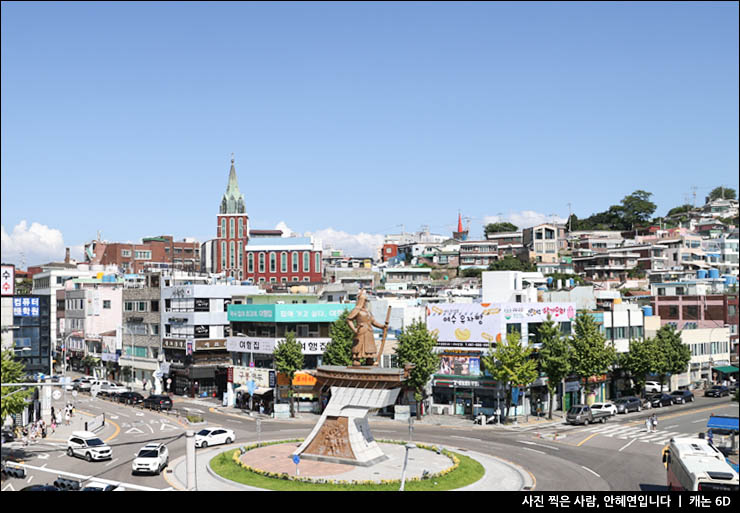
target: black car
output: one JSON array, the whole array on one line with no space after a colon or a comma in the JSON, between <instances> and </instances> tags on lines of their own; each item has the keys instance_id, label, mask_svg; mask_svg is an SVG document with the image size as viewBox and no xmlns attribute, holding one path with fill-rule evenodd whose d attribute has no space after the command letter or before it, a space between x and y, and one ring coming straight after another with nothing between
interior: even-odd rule
<instances>
[{"instance_id":1,"label":"black car","mask_svg":"<svg viewBox=\"0 0 740 513\"><path fill-rule=\"evenodd\" d=\"M720 385L716 385L711 388L705 391L704 396L709 397L717 397L728 396L730 392L728 387Z\"/></svg>"},{"instance_id":2,"label":"black car","mask_svg":"<svg viewBox=\"0 0 740 513\"><path fill-rule=\"evenodd\" d=\"M673 390L670 395L672 396L674 404L683 404L694 401L694 394L689 390Z\"/></svg>"},{"instance_id":3,"label":"black car","mask_svg":"<svg viewBox=\"0 0 740 513\"><path fill-rule=\"evenodd\" d=\"M23 488L18 491L61 491L60 489L52 485L45 485L37 484L35 485L31 485Z\"/></svg>"},{"instance_id":4,"label":"black car","mask_svg":"<svg viewBox=\"0 0 740 513\"><path fill-rule=\"evenodd\" d=\"M152 395L143 400L142 405L144 407L157 410L172 410L172 401L169 396L165 395Z\"/></svg>"},{"instance_id":5,"label":"black car","mask_svg":"<svg viewBox=\"0 0 740 513\"><path fill-rule=\"evenodd\" d=\"M656 407L669 406L673 404L673 399L671 395L664 393L655 393L657 394L652 394L647 397L652 407Z\"/></svg>"},{"instance_id":6,"label":"black car","mask_svg":"<svg viewBox=\"0 0 740 513\"><path fill-rule=\"evenodd\" d=\"M142 395L137 392L130 391L128 392L122 392L115 395L115 399L119 402L134 405L142 403L144 399L143 395Z\"/></svg>"},{"instance_id":7,"label":"black car","mask_svg":"<svg viewBox=\"0 0 740 513\"><path fill-rule=\"evenodd\" d=\"M628 396L617 399L613 402L617 408L617 413L627 413L631 411L639 412L642 408L640 399L636 397L632 396Z\"/></svg>"}]
</instances>

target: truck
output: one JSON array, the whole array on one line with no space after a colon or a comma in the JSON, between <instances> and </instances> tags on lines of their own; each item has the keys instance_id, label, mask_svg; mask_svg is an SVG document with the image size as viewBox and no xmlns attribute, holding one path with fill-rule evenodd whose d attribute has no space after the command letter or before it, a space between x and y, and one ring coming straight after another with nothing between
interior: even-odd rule
<instances>
[{"instance_id":1,"label":"truck","mask_svg":"<svg viewBox=\"0 0 740 513\"><path fill-rule=\"evenodd\" d=\"M607 419L612 415L609 411L592 410L589 405L573 405L568 411L566 417L566 424L582 424L586 425L597 422L606 423Z\"/></svg>"}]
</instances>

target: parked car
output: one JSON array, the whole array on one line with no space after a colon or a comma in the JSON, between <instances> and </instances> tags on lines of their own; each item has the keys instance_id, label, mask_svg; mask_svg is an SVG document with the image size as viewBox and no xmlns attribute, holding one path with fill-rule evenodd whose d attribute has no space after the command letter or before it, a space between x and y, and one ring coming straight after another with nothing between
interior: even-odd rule
<instances>
[{"instance_id":1,"label":"parked car","mask_svg":"<svg viewBox=\"0 0 740 513\"><path fill-rule=\"evenodd\" d=\"M122 392L115 395L115 399L119 402L131 405L141 404L144 400L143 395L137 392L131 391L125 391L127 392Z\"/></svg>"},{"instance_id":2,"label":"parked car","mask_svg":"<svg viewBox=\"0 0 740 513\"><path fill-rule=\"evenodd\" d=\"M639 412L642 410L642 402L638 397L634 396L626 396L618 399L614 401L618 413L628 413L632 411Z\"/></svg>"},{"instance_id":3,"label":"parked car","mask_svg":"<svg viewBox=\"0 0 740 513\"><path fill-rule=\"evenodd\" d=\"M709 397L717 397L728 396L730 392L728 387L721 385L714 385L713 387L705 391L704 396Z\"/></svg>"},{"instance_id":4,"label":"parked car","mask_svg":"<svg viewBox=\"0 0 740 513\"><path fill-rule=\"evenodd\" d=\"M694 394L689 390L675 390L670 393L672 397L675 404L683 404L694 401Z\"/></svg>"},{"instance_id":5,"label":"parked car","mask_svg":"<svg viewBox=\"0 0 740 513\"><path fill-rule=\"evenodd\" d=\"M235 439L235 434L233 430L220 427L215 427L211 428L207 428L203 429L196 434L195 441L195 446L203 448L215 445L232 443Z\"/></svg>"},{"instance_id":6,"label":"parked car","mask_svg":"<svg viewBox=\"0 0 740 513\"><path fill-rule=\"evenodd\" d=\"M609 402L605 402L601 403L593 403L591 406L591 410L595 412L596 411L604 411L608 412L612 416L616 416L617 412L617 407L613 403Z\"/></svg>"},{"instance_id":7,"label":"parked car","mask_svg":"<svg viewBox=\"0 0 740 513\"><path fill-rule=\"evenodd\" d=\"M652 407L656 407L656 408L664 406L669 406L673 404L673 399L671 395L664 393L657 393L655 394L650 394L647 398L650 403Z\"/></svg>"},{"instance_id":8,"label":"parked car","mask_svg":"<svg viewBox=\"0 0 740 513\"><path fill-rule=\"evenodd\" d=\"M645 393L661 393L669 391L669 386L665 384L661 387L660 383L655 381L647 381L645 384Z\"/></svg>"},{"instance_id":9,"label":"parked car","mask_svg":"<svg viewBox=\"0 0 740 513\"><path fill-rule=\"evenodd\" d=\"M588 405L575 405L568 410L566 417L566 423L571 424L582 424L587 425L590 423L598 422L605 423L610 416L611 418L611 413L607 411L593 410Z\"/></svg>"},{"instance_id":10,"label":"parked car","mask_svg":"<svg viewBox=\"0 0 740 513\"><path fill-rule=\"evenodd\" d=\"M23 488L18 491L61 491L60 489L52 485L46 484L45 485L39 484L31 485Z\"/></svg>"},{"instance_id":11,"label":"parked car","mask_svg":"<svg viewBox=\"0 0 740 513\"><path fill-rule=\"evenodd\" d=\"M95 380L95 378L87 377L86 378L82 378L75 386L75 390L82 391L90 391L92 384Z\"/></svg>"},{"instance_id":12,"label":"parked car","mask_svg":"<svg viewBox=\"0 0 740 513\"><path fill-rule=\"evenodd\" d=\"M123 385L116 383L110 383L107 385L103 385L99 391L99 395L106 397L112 397L117 394L129 391L129 388Z\"/></svg>"},{"instance_id":13,"label":"parked car","mask_svg":"<svg viewBox=\"0 0 740 513\"><path fill-rule=\"evenodd\" d=\"M163 443L154 443L146 445L140 449L132 463L132 475L141 472L159 474L163 469L167 467L169 460L168 448Z\"/></svg>"},{"instance_id":14,"label":"parked car","mask_svg":"<svg viewBox=\"0 0 740 513\"><path fill-rule=\"evenodd\" d=\"M119 485L111 484L107 484L99 481L93 480L80 489L80 491L126 491L126 488Z\"/></svg>"},{"instance_id":15,"label":"parked car","mask_svg":"<svg viewBox=\"0 0 740 513\"><path fill-rule=\"evenodd\" d=\"M143 407L152 409L160 411L163 410L171 410L173 405L172 401L169 396L165 395L151 395L142 401L142 405Z\"/></svg>"},{"instance_id":16,"label":"parked car","mask_svg":"<svg viewBox=\"0 0 740 513\"><path fill-rule=\"evenodd\" d=\"M96 460L112 459L112 449L107 445L94 433L87 431L76 431L69 437L67 447L67 455L85 458L89 462Z\"/></svg>"}]
</instances>

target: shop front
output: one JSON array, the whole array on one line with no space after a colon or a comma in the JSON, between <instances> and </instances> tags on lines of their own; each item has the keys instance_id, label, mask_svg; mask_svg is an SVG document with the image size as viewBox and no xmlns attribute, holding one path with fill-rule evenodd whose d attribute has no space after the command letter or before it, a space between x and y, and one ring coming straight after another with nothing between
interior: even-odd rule
<instances>
[{"instance_id":1,"label":"shop front","mask_svg":"<svg viewBox=\"0 0 740 513\"><path fill-rule=\"evenodd\" d=\"M316 389L317 380L312 374L305 372L296 372L292 381L294 402L296 412L320 413L322 404L321 392ZM281 403L290 403L290 382L289 377L281 373L277 373L278 395L278 401Z\"/></svg>"}]
</instances>

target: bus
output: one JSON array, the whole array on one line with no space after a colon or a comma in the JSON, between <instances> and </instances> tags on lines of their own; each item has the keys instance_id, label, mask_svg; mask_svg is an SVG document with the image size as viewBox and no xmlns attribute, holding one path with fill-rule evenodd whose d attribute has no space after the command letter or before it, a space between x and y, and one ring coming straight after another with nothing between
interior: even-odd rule
<instances>
[{"instance_id":1,"label":"bus","mask_svg":"<svg viewBox=\"0 0 740 513\"><path fill-rule=\"evenodd\" d=\"M667 472L667 485L671 491L704 491L737 492L739 488L738 473L727 463L723 454L705 439L695 438L673 438L663 452L663 459Z\"/></svg>"}]
</instances>

